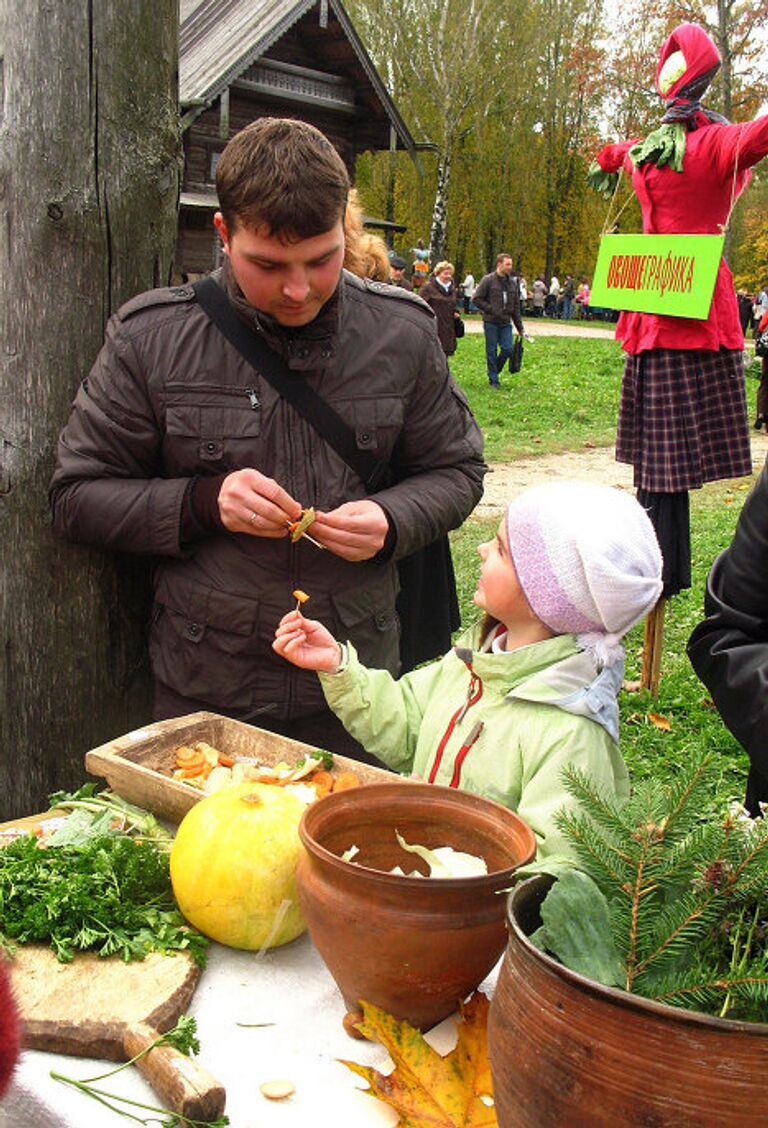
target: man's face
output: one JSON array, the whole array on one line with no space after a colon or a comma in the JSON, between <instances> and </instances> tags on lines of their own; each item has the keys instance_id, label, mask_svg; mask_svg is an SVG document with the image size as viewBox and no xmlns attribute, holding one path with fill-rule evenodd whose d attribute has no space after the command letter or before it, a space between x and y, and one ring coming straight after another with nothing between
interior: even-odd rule
<instances>
[{"instance_id":1,"label":"man's face","mask_svg":"<svg viewBox=\"0 0 768 1128\"><path fill-rule=\"evenodd\" d=\"M502 258L497 265L497 272L501 275L510 275L512 271L512 261L511 257Z\"/></svg>"},{"instance_id":2,"label":"man's face","mask_svg":"<svg viewBox=\"0 0 768 1128\"><path fill-rule=\"evenodd\" d=\"M404 272L404 268L391 267L391 279L393 283L398 283L403 280Z\"/></svg>"},{"instance_id":3,"label":"man's face","mask_svg":"<svg viewBox=\"0 0 768 1128\"><path fill-rule=\"evenodd\" d=\"M229 231L221 213L217 211L213 221L222 239L225 252L229 257L234 276L248 302L286 327L301 327L312 321L334 292L338 283L344 256L343 226L341 219L329 230L319 235L293 242L284 241L276 233L268 234L265 225L255 228L238 225Z\"/></svg>"}]
</instances>

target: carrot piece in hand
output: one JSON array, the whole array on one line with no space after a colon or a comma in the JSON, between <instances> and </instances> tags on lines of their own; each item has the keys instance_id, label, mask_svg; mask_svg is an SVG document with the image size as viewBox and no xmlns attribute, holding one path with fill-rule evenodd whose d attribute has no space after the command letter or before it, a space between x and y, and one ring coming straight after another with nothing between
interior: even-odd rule
<instances>
[{"instance_id":1,"label":"carrot piece in hand","mask_svg":"<svg viewBox=\"0 0 768 1128\"><path fill-rule=\"evenodd\" d=\"M293 590L293 597L297 600L296 611L300 610L302 604L308 601L310 597L307 593L300 589Z\"/></svg>"}]
</instances>

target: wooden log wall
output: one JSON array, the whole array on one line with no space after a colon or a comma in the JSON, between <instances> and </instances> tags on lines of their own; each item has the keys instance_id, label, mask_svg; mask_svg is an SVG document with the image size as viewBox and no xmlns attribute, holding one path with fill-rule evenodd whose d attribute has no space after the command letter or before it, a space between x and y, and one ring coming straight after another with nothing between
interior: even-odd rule
<instances>
[{"instance_id":1,"label":"wooden log wall","mask_svg":"<svg viewBox=\"0 0 768 1128\"><path fill-rule=\"evenodd\" d=\"M145 722L150 715L144 636L147 606L146 562L122 560L57 542L51 533L47 494L56 440L80 380L86 375L101 344L106 318L133 293L167 282L172 268L181 162L177 120L178 0L68 0L64 3L0 0L0 363L0 820L42 808L48 791L84 781L84 751Z\"/></svg>"}]
</instances>

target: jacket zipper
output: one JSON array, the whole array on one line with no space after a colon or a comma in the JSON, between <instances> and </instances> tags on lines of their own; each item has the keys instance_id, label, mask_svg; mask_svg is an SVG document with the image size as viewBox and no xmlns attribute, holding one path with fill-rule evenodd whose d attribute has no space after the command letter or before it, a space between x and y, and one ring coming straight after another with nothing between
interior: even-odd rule
<instances>
[{"instance_id":1,"label":"jacket zipper","mask_svg":"<svg viewBox=\"0 0 768 1128\"><path fill-rule=\"evenodd\" d=\"M428 779L428 783L434 783L439 769L446 746L457 724L461 722L468 709L480 700L483 690L483 683L469 666L470 676L470 681L466 699L463 705L454 713L438 746ZM462 761L468 750L468 746L464 752L464 744L458 755L463 752ZM479 730L472 739L470 745L479 737ZM452 780L449 786L456 787L457 783ZM457 772L454 768L454 779Z\"/></svg>"},{"instance_id":2,"label":"jacket zipper","mask_svg":"<svg viewBox=\"0 0 768 1128\"><path fill-rule=\"evenodd\" d=\"M455 760L453 774L449 786L453 788L458 788L460 780L461 770L465 759L470 750L477 740L484 728L484 722L479 719L472 728L467 738L460 748Z\"/></svg>"}]
</instances>

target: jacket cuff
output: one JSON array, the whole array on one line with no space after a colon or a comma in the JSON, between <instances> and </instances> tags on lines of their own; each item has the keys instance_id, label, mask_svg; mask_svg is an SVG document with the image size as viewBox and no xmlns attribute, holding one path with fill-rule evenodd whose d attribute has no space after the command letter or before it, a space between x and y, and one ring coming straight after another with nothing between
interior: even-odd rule
<instances>
[{"instance_id":1,"label":"jacket cuff","mask_svg":"<svg viewBox=\"0 0 768 1128\"><path fill-rule=\"evenodd\" d=\"M218 504L218 498L223 483L227 475L220 475L213 477L194 477L188 484L182 507L181 526L181 544L188 544L211 535L227 531L221 519Z\"/></svg>"},{"instance_id":2,"label":"jacket cuff","mask_svg":"<svg viewBox=\"0 0 768 1128\"><path fill-rule=\"evenodd\" d=\"M383 504L374 497L373 499L382 508L388 520L388 527L384 543L381 548L375 555L373 559L379 561L388 561L392 559L397 545L397 534L394 522L391 514Z\"/></svg>"}]
</instances>

